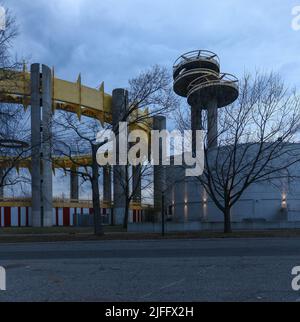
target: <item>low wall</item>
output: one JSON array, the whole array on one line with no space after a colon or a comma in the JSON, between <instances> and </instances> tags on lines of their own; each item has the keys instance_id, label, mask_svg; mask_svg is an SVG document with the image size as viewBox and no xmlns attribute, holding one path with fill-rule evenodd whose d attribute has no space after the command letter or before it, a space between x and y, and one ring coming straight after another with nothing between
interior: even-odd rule
<instances>
[{"instance_id":1,"label":"low wall","mask_svg":"<svg viewBox=\"0 0 300 322\"><path fill-rule=\"evenodd\" d=\"M203 223L199 222L179 223L169 223L169 222L165 224L165 232L191 232L208 231L212 231L219 232L224 230L224 223ZM300 222L262 222L260 223L232 223L232 229L235 231L252 231L267 230L290 229L300 229ZM162 231L162 227L161 223L136 223L134 224L129 224L128 229L129 232L138 233L159 233Z\"/></svg>"}]
</instances>

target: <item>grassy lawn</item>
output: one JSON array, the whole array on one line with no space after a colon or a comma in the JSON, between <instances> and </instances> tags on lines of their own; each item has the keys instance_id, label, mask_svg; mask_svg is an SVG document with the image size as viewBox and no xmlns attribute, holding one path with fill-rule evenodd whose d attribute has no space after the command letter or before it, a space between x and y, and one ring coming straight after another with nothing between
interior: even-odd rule
<instances>
[{"instance_id":1,"label":"grassy lawn","mask_svg":"<svg viewBox=\"0 0 300 322\"><path fill-rule=\"evenodd\" d=\"M185 233L167 233L164 237L160 234L148 233L126 233L121 226L105 226L105 235L101 237L94 236L92 228L64 227L42 228L8 228L0 229L0 243L38 242L80 241L115 240L149 240L172 239L209 239L218 238L220 239L233 238L300 238L300 230L281 230L238 232L234 232L230 234L225 234L221 232L207 232Z\"/></svg>"},{"instance_id":2,"label":"grassy lawn","mask_svg":"<svg viewBox=\"0 0 300 322\"><path fill-rule=\"evenodd\" d=\"M37 235L60 234L69 235L82 234L93 234L93 227L62 227L40 228L34 228L30 227L26 228L22 227L21 228L15 227L17 228L1 228L0 231L0 236L11 235ZM122 226L106 226L105 225L104 230L106 233L123 232L123 230Z\"/></svg>"}]
</instances>

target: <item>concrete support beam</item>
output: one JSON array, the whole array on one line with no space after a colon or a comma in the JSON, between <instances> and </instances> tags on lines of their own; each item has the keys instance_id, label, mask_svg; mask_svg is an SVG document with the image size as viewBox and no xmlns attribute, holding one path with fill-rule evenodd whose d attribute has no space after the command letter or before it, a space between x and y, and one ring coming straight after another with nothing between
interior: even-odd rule
<instances>
[{"instance_id":1,"label":"concrete support beam","mask_svg":"<svg viewBox=\"0 0 300 322\"><path fill-rule=\"evenodd\" d=\"M3 200L4 198L4 189L5 181L4 183L3 177L5 173L5 169L1 168L0 169L0 200ZM3 183L2 181L3 180Z\"/></svg>"},{"instance_id":2,"label":"concrete support beam","mask_svg":"<svg viewBox=\"0 0 300 322\"><path fill-rule=\"evenodd\" d=\"M73 169L71 169L70 178L70 199L73 200L78 201L79 199L79 177L77 171L76 173L77 169L75 168Z\"/></svg>"},{"instance_id":3,"label":"concrete support beam","mask_svg":"<svg viewBox=\"0 0 300 322\"><path fill-rule=\"evenodd\" d=\"M113 171L114 173L114 222L116 225L123 224L124 219L125 215L126 201L127 197L125 188L127 184L126 166L120 165L114 167ZM114 89L112 96L112 109L113 127L116 135L117 149L117 161L119 160L120 140L122 133L119 133L119 122L124 122L127 120L128 106L128 92L123 89Z\"/></svg>"},{"instance_id":4,"label":"concrete support beam","mask_svg":"<svg viewBox=\"0 0 300 322\"><path fill-rule=\"evenodd\" d=\"M51 70L45 64L40 71L40 64L33 64L31 67L31 134L32 156L31 172L32 180L32 223L33 227L52 227L53 202L52 167L52 146L51 139L52 135L51 131L52 125L52 77Z\"/></svg>"},{"instance_id":5,"label":"concrete support beam","mask_svg":"<svg viewBox=\"0 0 300 322\"><path fill-rule=\"evenodd\" d=\"M207 137L208 143L208 148L216 148L218 145L218 105L217 100L211 100L208 106L207 105L208 133Z\"/></svg>"},{"instance_id":6,"label":"concrete support beam","mask_svg":"<svg viewBox=\"0 0 300 322\"><path fill-rule=\"evenodd\" d=\"M111 172L111 168L110 166L107 166L103 167L103 199L104 203L110 205L112 201L112 183Z\"/></svg>"},{"instance_id":7,"label":"concrete support beam","mask_svg":"<svg viewBox=\"0 0 300 322\"><path fill-rule=\"evenodd\" d=\"M191 106L191 130L193 131L192 140L192 151L195 152L196 150L196 131L199 130L203 130L202 117L202 109L198 106Z\"/></svg>"},{"instance_id":8,"label":"concrete support beam","mask_svg":"<svg viewBox=\"0 0 300 322\"><path fill-rule=\"evenodd\" d=\"M52 92L53 94L52 85L52 73L50 68L44 65L42 67L42 125L43 129L42 136L42 184L43 220L43 227L51 227L53 224L52 220L53 206L53 188L52 165Z\"/></svg>"},{"instance_id":9,"label":"concrete support beam","mask_svg":"<svg viewBox=\"0 0 300 322\"><path fill-rule=\"evenodd\" d=\"M41 201L41 103L40 86L41 82L40 73L40 64L32 64L31 67L31 135L32 157L31 167L32 185L32 223L33 227L42 227Z\"/></svg>"},{"instance_id":10,"label":"concrete support beam","mask_svg":"<svg viewBox=\"0 0 300 322\"><path fill-rule=\"evenodd\" d=\"M132 169L132 184L133 198L132 198L134 203L141 204L142 198L142 175L142 166L140 165L136 166L133 166Z\"/></svg>"},{"instance_id":11,"label":"concrete support beam","mask_svg":"<svg viewBox=\"0 0 300 322\"><path fill-rule=\"evenodd\" d=\"M160 142L159 146L160 156L160 165L156 166L154 166L154 206L157 211L160 211L162 204L161 205L162 199L162 193L165 191L166 187L166 173L165 168L162 164L162 155L163 143L161 139ZM161 116L155 116L157 117L153 117L153 130L160 130L158 131L166 130L166 118Z\"/></svg>"}]
</instances>

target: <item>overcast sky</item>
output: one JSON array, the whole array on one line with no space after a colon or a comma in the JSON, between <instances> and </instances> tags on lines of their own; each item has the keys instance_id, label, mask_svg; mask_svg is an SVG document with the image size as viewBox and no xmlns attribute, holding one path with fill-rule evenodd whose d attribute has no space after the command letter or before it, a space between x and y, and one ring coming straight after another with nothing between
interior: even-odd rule
<instances>
[{"instance_id":1,"label":"overcast sky","mask_svg":"<svg viewBox=\"0 0 300 322\"><path fill-rule=\"evenodd\" d=\"M76 80L80 71L84 84L95 87L105 80L107 93L117 87L126 87L128 79L138 74L140 70L156 64L166 65L172 71L172 64L178 56L185 52L196 49L207 49L215 52L220 56L222 71L241 76L244 71L265 70L279 71L290 85L300 86L300 31L296 32L291 27L293 6L300 5L300 0L128 0L4 0L4 5L11 9L16 16L20 31L14 50L18 57L27 59L31 63L38 62L54 66L57 76L69 80ZM56 188L57 195L66 190L64 185L60 184Z\"/></svg>"},{"instance_id":2,"label":"overcast sky","mask_svg":"<svg viewBox=\"0 0 300 322\"><path fill-rule=\"evenodd\" d=\"M240 76L244 71L263 70L272 70L279 71L289 84L300 86L300 31L295 31L291 28L292 8L296 5L300 5L300 0L172 0L6 0L5 5L15 13L20 29L20 35L15 44L15 50L19 57L24 57L33 62L39 62L54 66L58 76L70 80L76 80L79 72L82 72L83 83L96 88L104 79L107 92L116 87L123 87L127 85L127 80L135 75L141 70L156 64L166 65L171 69L174 60L182 53L195 49L206 49L216 52L220 57L223 71Z\"/></svg>"}]
</instances>

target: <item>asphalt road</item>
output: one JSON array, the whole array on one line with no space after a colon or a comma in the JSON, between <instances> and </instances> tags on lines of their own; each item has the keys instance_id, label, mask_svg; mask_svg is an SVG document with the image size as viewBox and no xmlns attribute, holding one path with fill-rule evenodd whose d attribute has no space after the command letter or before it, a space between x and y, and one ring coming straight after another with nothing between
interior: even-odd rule
<instances>
[{"instance_id":1,"label":"asphalt road","mask_svg":"<svg viewBox=\"0 0 300 322\"><path fill-rule=\"evenodd\" d=\"M293 277L291 273L293 267L300 266L300 238L287 239L280 238L276 239L247 239L136 241L118 241L28 244L0 244L0 265L7 270L7 291L0 291L0 301L180 301L300 301L300 292L293 291L291 285Z\"/></svg>"}]
</instances>

